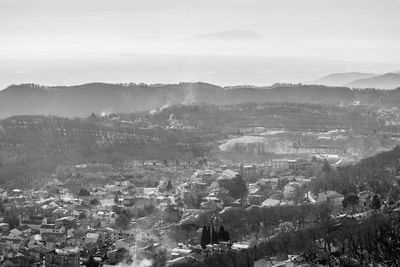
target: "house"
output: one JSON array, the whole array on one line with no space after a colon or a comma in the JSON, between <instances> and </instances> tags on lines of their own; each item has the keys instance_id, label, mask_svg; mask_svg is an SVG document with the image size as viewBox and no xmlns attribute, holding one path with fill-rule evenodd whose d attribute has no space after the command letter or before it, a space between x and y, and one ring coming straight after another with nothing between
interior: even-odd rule
<instances>
[{"instance_id":1,"label":"house","mask_svg":"<svg viewBox=\"0 0 400 267\"><path fill-rule=\"evenodd\" d=\"M101 210L96 212L93 214L93 219L98 222L99 225L104 226L108 226L116 223L117 215L114 211L105 210Z\"/></svg>"},{"instance_id":2,"label":"house","mask_svg":"<svg viewBox=\"0 0 400 267\"><path fill-rule=\"evenodd\" d=\"M42 223L45 224L47 223L47 218L43 216L29 216L29 220L37 221Z\"/></svg>"},{"instance_id":3,"label":"house","mask_svg":"<svg viewBox=\"0 0 400 267\"><path fill-rule=\"evenodd\" d=\"M28 263L28 259L23 255L19 253L19 255L15 257L5 259L1 266L8 267L13 267L26 266L30 265Z\"/></svg>"},{"instance_id":4,"label":"house","mask_svg":"<svg viewBox=\"0 0 400 267\"><path fill-rule=\"evenodd\" d=\"M204 197L202 202L201 203L201 208L209 210L213 210L220 209L223 207L223 203L218 197L210 196L206 196L208 197Z\"/></svg>"},{"instance_id":5,"label":"house","mask_svg":"<svg viewBox=\"0 0 400 267\"><path fill-rule=\"evenodd\" d=\"M369 191L363 191L358 193L359 200L360 206L361 204L364 208L365 207L369 206L373 198L373 194Z\"/></svg>"},{"instance_id":6,"label":"house","mask_svg":"<svg viewBox=\"0 0 400 267\"><path fill-rule=\"evenodd\" d=\"M23 252L24 256L28 258L32 264L31 265L37 264L36 265L36 266L40 264L41 258L41 250L39 249L28 249ZM36 263L33 263L34 262Z\"/></svg>"},{"instance_id":7,"label":"house","mask_svg":"<svg viewBox=\"0 0 400 267\"><path fill-rule=\"evenodd\" d=\"M266 164L270 171L276 171L289 169L289 160L287 159L273 159L269 161Z\"/></svg>"},{"instance_id":8,"label":"house","mask_svg":"<svg viewBox=\"0 0 400 267\"><path fill-rule=\"evenodd\" d=\"M147 188L143 188L143 193L146 195L152 195L157 194L158 190L157 191L157 187L149 187Z\"/></svg>"},{"instance_id":9,"label":"house","mask_svg":"<svg viewBox=\"0 0 400 267\"><path fill-rule=\"evenodd\" d=\"M35 235L28 241L27 246L30 249L36 249L41 250L45 248L44 242L43 241L40 235Z\"/></svg>"},{"instance_id":10,"label":"house","mask_svg":"<svg viewBox=\"0 0 400 267\"><path fill-rule=\"evenodd\" d=\"M4 234L5 233L9 231L9 224L7 223L0 223L0 232Z\"/></svg>"},{"instance_id":11,"label":"house","mask_svg":"<svg viewBox=\"0 0 400 267\"><path fill-rule=\"evenodd\" d=\"M327 202L331 203L336 206L342 205L342 201L344 200L344 195L341 194L335 191L325 191L318 194L318 201L321 202Z\"/></svg>"},{"instance_id":12,"label":"house","mask_svg":"<svg viewBox=\"0 0 400 267\"><path fill-rule=\"evenodd\" d=\"M79 241L74 237L67 237L66 242L66 246L76 246Z\"/></svg>"},{"instance_id":13,"label":"house","mask_svg":"<svg viewBox=\"0 0 400 267\"><path fill-rule=\"evenodd\" d=\"M73 237L75 237L76 231L74 228L71 228L67 230L67 236L68 238Z\"/></svg>"},{"instance_id":14,"label":"house","mask_svg":"<svg viewBox=\"0 0 400 267\"><path fill-rule=\"evenodd\" d=\"M250 194L249 194L247 198L247 200L250 206L251 205L261 205L264 199L262 195Z\"/></svg>"},{"instance_id":15,"label":"house","mask_svg":"<svg viewBox=\"0 0 400 267\"><path fill-rule=\"evenodd\" d=\"M31 234L31 228L29 226L25 225L20 225L22 226L17 227L18 230L24 234Z\"/></svg>"},{"instance_id":16,"label":"house","mask_svg":"<svg viewBox=\"0 0 400 267\"><path fill-rule=\"evenodd\" d=\"M264 184L266 188L273 189L271 190L276 190L278 185L279 179L280 178L268 178L270 179L263 178L265 179L260 179L259 182L260 183Z\"/></svg>"},{"instance_id":17,"label":"house","mask_svg":"<svg viewBox=\"0 0 400 267\"><path fill-rule=\"evenodd\" d=\"M8 237L11 238L16 238L20 237L23 233L16 228L15 228L11 230L10 231Z\"/></svg>"},{"instance_id":18,"label":"house","mask_svg":"<svg viewBox=\"0 0 400 267\"><path fill-rule=\"evenodd\" d=\"M80 218L85 216L85 214L86 214L84 210L73 210L72 212L72 216L76 218L76 219L80 219Z\"/></svg>"},{"instance_id":19,"label":"house","mask_svg":"<svg viewBox=\"0 0 400 267\"><path fill-rule=\"evenodd\" d=\"M54 249L50 251L48 251L45 255L45 267L56 267L63 266L76 267L80 266L80 255L77 249Z\"/></svg>"},{"instance_id":20,"label":"house","mask_svg":"<svg viewBox=\"0 0 400 267\"><path fill-rule=\"evenodd\" d=\"M0 199L4 199L7 198L7 190L3 189L5 188L0 188Z\"/></svg>"},{"instance_id":21,"label":"house","mask_svg":"<svg viewBox=\"0 0 400 267\"><path fill-rule=\"evenodd\" d=\"M239 175L239 173L231 170L229 169L225 170L224 170L222 174L216 179L219 180L231 180L237 178Z\"/></svg>"},{"instance_id":22,"label":"house","mask_svg":"<svg viewBox=\"0 0 400 267\"><path fill-rule=\"evenodd\" d=\"M65 227L61 225L53 224L42 224L40 228L40 234L48 233L52 233L63 234L65 233Z\"/></svg>"},{"instance_id":23,"label":"house","mask_svg":"<svg viewBox=\"0 0 400 267\"><path fill-rule=\"evenodd\" d=\"M45 245L46 249L52 249L56 247L60 247L62 245L66 244L66 235L63 233L43 233L42 235L41 233L42 240L45 241Z\"/></svg>"},{"instance_id":24,"label":"house","mask_svg":"<svg viewBox=\"0 0 400 267\"><path fill-rule=\"evenodd\" d=\"M48 197L49 195L48 191L42 190L38 191L33 191L32 194L32 198L40 200L38 199L44 199Z\"/></svg>"},{"instance_id":25,"label":"house","mask_svg":"<svg viewBox=\"0 0 400 267\"><path fill-rule=\"evenodd\" d=\"M21 222L21 226L27 226L34 231L39 231L42 224L42 221L30 220L22 220Z\"/></svg>"},{"instance_id":26,"label":"house","mask_svg":"<svg viewBox=\"0 0 400 267\"><path fill-rule=\"evenodd\" d=\"M303 261L304 260L301 256L297 255L288 255L288 260L283 261L273 265L272 267L294 267L300 265Z\"/></svg>"},{"instance_id":27,"label":"house","mask_svg":"<svg viewBox=\"0 0 400 267\"><path fill-rule=\"evenodd\" d=\"M146 244L150 242L152 243L155 242L159 242L160 238L160 236L156 234L158 232L152 231L141 231L136 234L135 238L137 242L146 243Z\"/></svg>"},{"instance_id":28,"label":"house","mask_svg":"<svg viewBox=\"0 0 400 267\"><path fill-rule=\"evenodd\" d=\"M243 176L243 177L248 178L252 178L257 177L257 170L256 165L245 165L240 169Z\"/></svg>"},{"instance_id":29,"label":"house","mask_svg":"<svg viewBox=\"0 0 400 267\"><path fill-rule=\"evenodd\" d=\"M57 208L53 211L52 212L53 217L58 218L66 217L66 216L70 214L70 210L69 210L65 208L59 207Z\"/></svg>"},{"instance_id":30,"label":"house","mask_svg":"<svg viewBox=\"0 0 400 267\"><path fill-rule=\"evenodd\" d=\"M62 225L66 228L66 229L75 227L77 222L76 218L73 216L67 216L55 220L55 224Z\"/></svg>"},{"instance_id":31,"label":"house","mask_svg":"<svg viewBox=\"0 0 400 267\"><path fill-rule=\"evenodd\" d=\"M261 185L263 184L258 182L256 183L250 183L249 186L248 191L249 189L249 195L263 195L264 193L264 188L265 186Z\"/></svg>"},{"instance_id":32,"label":"house","mask_svg":"<svg viewBox=\"0 0 400 267\"><path fill-rule=\"evenodd\" d=\"M191 192L198 194L204 193L206 192L208 188L208 184L207 183L199 182L194 182L190 183Z\"/></svg>"},{"instance_id":33,"label":"house","mask_svg":"<svg viewBox=\"0 0 400 267\"><path fill-rule=\"evenodd\" d=\"M215 180L216 179L215 175L215 171L207 169L208 170L197 170L191 177L191 179L198 179L201 181L199 182L204 182L208 184L209 184Z\"/></svg>"},{"instance_id":34,"label":"house","mask_svg":"<svg viewBox=\"0 0 400 267\"><path fill-rule=\"evenodd\" d=\"M4 244L7 247L12 250L17 251L23 248L24 244L24 240L22 239L5 237L5 238L0 239L0 244Z\"/></svg>"},{"instance_id":35,"label":"house","mask_svg":"<svg viewBox=\"0 0 400 267\"><path fill-rule=\"evenodd\" d=\"M279 206L280 204L280 200L272 199L266 199L266 200L262 202L261 206L266 207L272 207Z\"/></svg>"},{"instance_id":36,"label":"house","mask_svg":"<svg viewBox=\"0 0 400 267\"><path fill-rule=\"evenodd\" d=\"M300 187L299 183L295 182L291 182L285 186L284 189L283 194L285 199L293 199L295 196L296 189Z\"/></svg>"},{"instance_id":37,"label":"house","mask_svg":"<svg viewBox=\"0 0 400 267\"><path fill-rule=\"evenodd\" d=\"M135 237L136 234L134 230L116 230L111 228L107 228L110 235L110 238L115 241L116 240L122 239L130 237Z\"/></svg>"},{"instance_id":38,"label":"house","mask_svg":"<svg viewBox=\"0 0 400 267\"><path fill-rule=\"evenodd\" d=\"M130 251L131 249L132 248L136 246L136 239L132 237L127 238L118 240L113 244L115 244L115 248L118 249L124 248L125 250Z\"/></svg>"},{"instance_id":39,"label":"house","mask_svg":"<svg viewBox=\"0 0 400 267\"><path fill-rule=\"evenodd\" d=\"M87 233L85 237L84 243L85 245L90 244L95 244L97 245L99 241L99 234L97 233Z\"/></svg>"}]
</instances>

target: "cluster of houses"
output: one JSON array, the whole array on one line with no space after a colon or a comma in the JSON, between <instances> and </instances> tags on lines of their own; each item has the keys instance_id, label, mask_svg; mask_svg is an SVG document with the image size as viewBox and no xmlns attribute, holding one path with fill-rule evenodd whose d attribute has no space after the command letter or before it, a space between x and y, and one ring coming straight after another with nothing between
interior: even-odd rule
<instances>
[{"instance_id":1,"label":"cluster of houses","mask_svg":"<svg viewBox=\"0 0 400 267\"><path fill-rule=\"evenodd\" d=\"M116 192L128 192L131 185L127 182L120 182L107 186L102 190L95 189L82 191L77 194L72 194L58 179L54 179L47 184L46 190L35 191L31 190L25 191L16 189L9 191L1 189L1 207L4 212L0 212L0 266L80 266L87 260L87 256L97 254L99 259L108 256L110 263L117 263L120 259L115 255L122 248L128 250L138 243L144 246L159 240L159 233L152 231L138 231L128 228L124 230L117 226L117 221L120 214L114 211ZM136 199L151 199L156 188L145 188L133 195L120 196L116 202L123 209L129 210Z\"/></svg>"},{"instance_id":2,"label":"cluster of houses","mask_svg":"<svg viewBox=\"0 0 400 267\"><path fill-rule=\"evenodd\" d=\"M175 184L163 179L156 187L138 187L132 184L129 179L124 180L118 179L101 186L93 186L88 189L81 188L79 193L73 193L66 183L54 178L43 189L24 191L16 189L9 191L0 188L1 205L4 212L0 213L0 263L9 266L20 266L26 264L36 266L79 266L85 263L91 254L97 262L107 259L103 266L116 264L126 256L121 255L121 251L135 251L141 248L150 246L154 249L159 245L169 227L167 221L175 221L174 212L178 214L175 224L192 218L205 211L217 211L229 207L247 207L254 205L270 207L284 205L295 205L307 202L327 201L335 205L341 205L344 195L331 191L322 192L316 196L300 190L314 178L291 174L299 165L299 161L277 159L260 166L251 165L227 166L204 166L179 184ZM245 182L246 195L234 199L224 184L243 178ZM170 265L180 257L185 249L183 246L173 249L173 243L169 255ZM124 216L130 214L127 222Z\"/></svg>"}]
</instances>

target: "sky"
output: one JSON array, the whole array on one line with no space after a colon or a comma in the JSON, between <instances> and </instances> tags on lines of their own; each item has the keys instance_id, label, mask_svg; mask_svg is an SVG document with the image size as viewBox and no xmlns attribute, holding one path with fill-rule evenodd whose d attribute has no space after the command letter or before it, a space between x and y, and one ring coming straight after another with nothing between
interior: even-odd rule
<instances>
[{"instance_id":1,"label":"sky","mask_svg":"<svg viewBox=\"0 0 400 267\"><path fill-rule=\"evenodd\" d=\"M138 56L147 56L151 62L161 54L175 58L185 56L190 60L204 56L240 58L246 57L255 60L270 58L325 59L347 62L382 63L374 71L388 71L400 65L400 1L394 0L172 0L0 0L0 85L22 82L65 83L86 81L85 76L96 79L115 80L129 80L128 70L141 69L144 75L137 75L132 78L149 82L157 82L157 72L153 75L134 63ZM114 65L121 73L120 77L115 73L108 78L104 67ZM81 78L62 75L63 71L70 74L75 66L79 71ZM49 70L58 70L54 80L44 77ZM168 66L178 72L171 81L179 80L179 64ZM248 67L257 71L272 71L264 68L258 62L257 69L254 64ZM370 70L364 65L355 65L353 70ZM186 75L182 79L204 78L200 75ZM251 77L242 79L247 83L252 84ZM346 62L341 69L347 70L349 66ZM158 60L155 68L160 68L162 64ZM150 62L146 69L152 69ZM163 77L160 82L169 80ZM285 79L283 75L276 80ZM195 59L190 65L197 64ZM219 83L230 84L223 80ZM126 58L132 59L127 63Z\"/></svg>"}]
</instances>

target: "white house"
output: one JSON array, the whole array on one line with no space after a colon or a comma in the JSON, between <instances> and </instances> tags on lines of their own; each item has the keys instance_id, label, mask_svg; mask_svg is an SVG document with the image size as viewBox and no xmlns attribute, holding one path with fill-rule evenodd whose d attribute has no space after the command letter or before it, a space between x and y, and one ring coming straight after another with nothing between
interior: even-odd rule
<instances>
[{"instance_id":1,"label":"white house","mask_svg":"<svg viewBox=\"0 0 400 267\"><path fill-rule=\"evenodd\" d=\"M97 244L99 239L99 234L97 233L87 233L85 238L84 242L86 245L89 244Z\"/></svg>"},{"instance_id":2,"label":"white house","mask_svg":"<svg viewBox=\"0 0 400 267\"><path fill-rule=\"evenodd\" d=\"M65 227L61 225L53 224L43 224L40 228L40 234L48 233L52 233L61 234L65 233Z\"/></svg>"}]
</instances>

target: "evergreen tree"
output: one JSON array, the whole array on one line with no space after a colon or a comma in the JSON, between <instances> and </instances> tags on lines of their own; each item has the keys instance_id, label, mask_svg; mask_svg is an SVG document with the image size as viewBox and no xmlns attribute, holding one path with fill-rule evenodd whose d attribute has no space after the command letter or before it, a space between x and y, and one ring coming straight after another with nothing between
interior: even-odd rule
<instances>
[{"instance_id":1,"label":"evergreen tree","mask_svg":"<svg viewBox=\"0 0 400 267\"><path fill-rule=\"evenodd\" d=\"M169 180L166 186L166 191L170 191L174 188L173 187L171 183L171 180Z\"/></svg>"},{"instance_id":2,"label":"evergreen tree","mask_svg":"<svg viewBox=\"0 0 400 267\"><path fill-rule=\"evenodd\" d=\"M212 244L219 244L219 242L218 233L216 232L214 227L212 227Z\"/></svg>"},{"instance_id":3,"label":"evergreen tree","mask_svg":"<svg viewBox=\"0 0 400 267\"><path fill-rule=\"evenodd\" d=\"M228 241L226 238L226 233L227 233L224 228L222 224L218 233L218 236L219 240L224 241Z\"/></svg>"},{"instance_id":4,"label":"evergreen tree","mask_svg":"<svg viewBox=\"0 0 400 267\"><path fill-rule=\"evenodd\" d=\"M325 159L324 164L322 168L322 172L325 173L325 174L330 172L331 170L331 168L327 160L328 159Z\"/></svg>"},{"instance_id":5,"label":"evergreen tree","mask_svg":"<svg viewBox=\"0 0 400 267\"><path fill-rule=\"evenodd\" d=\"M230 240L230 236L228 231L225 232L225 237L226 241L229 241Z\"/></svg>"},{"instance_id":6,"label":"evergreen tree","mask_svg":"<svg viewBox=\"0 0 400 267\"><path fill-rule=\"evenodd\" d=\"M204 225L202 231L201 237L200 244L203 249L205 249L207 244L210 244L210 231L208 227Z\"/></svg>"},{"instance_id":7,"label":"evergreen tree","mask_svg":"<svg viewBox=\"0 0 400 267\"><path fill-rule=\"evenodd\" d=\"M116 194L115 193L114 202L116 204L120 203L119 202L119 196Z\"/></svg>"},{"instance_id":8,"label":"evergreen tree","mask_svg":"<svg viewBox=\"0 0 400 267\"><path fill-rule=\"evenodd\" d=\"M95 261L93 255L90 255L90 256L87 263L86 264L87 267L95 267L99 266L99 263Z\"/></svg>"},{"instance_id":9,"label":"evergreen tree","mask_svg":"<svg viewBox=\"0 0 400 267\"><path fill-rule=\"evenodd\" d=\"M371 207L376 211L381 207L381 201L378 195L374 195L374 196L371 203Z\"/></svg>"}]
</instances>

